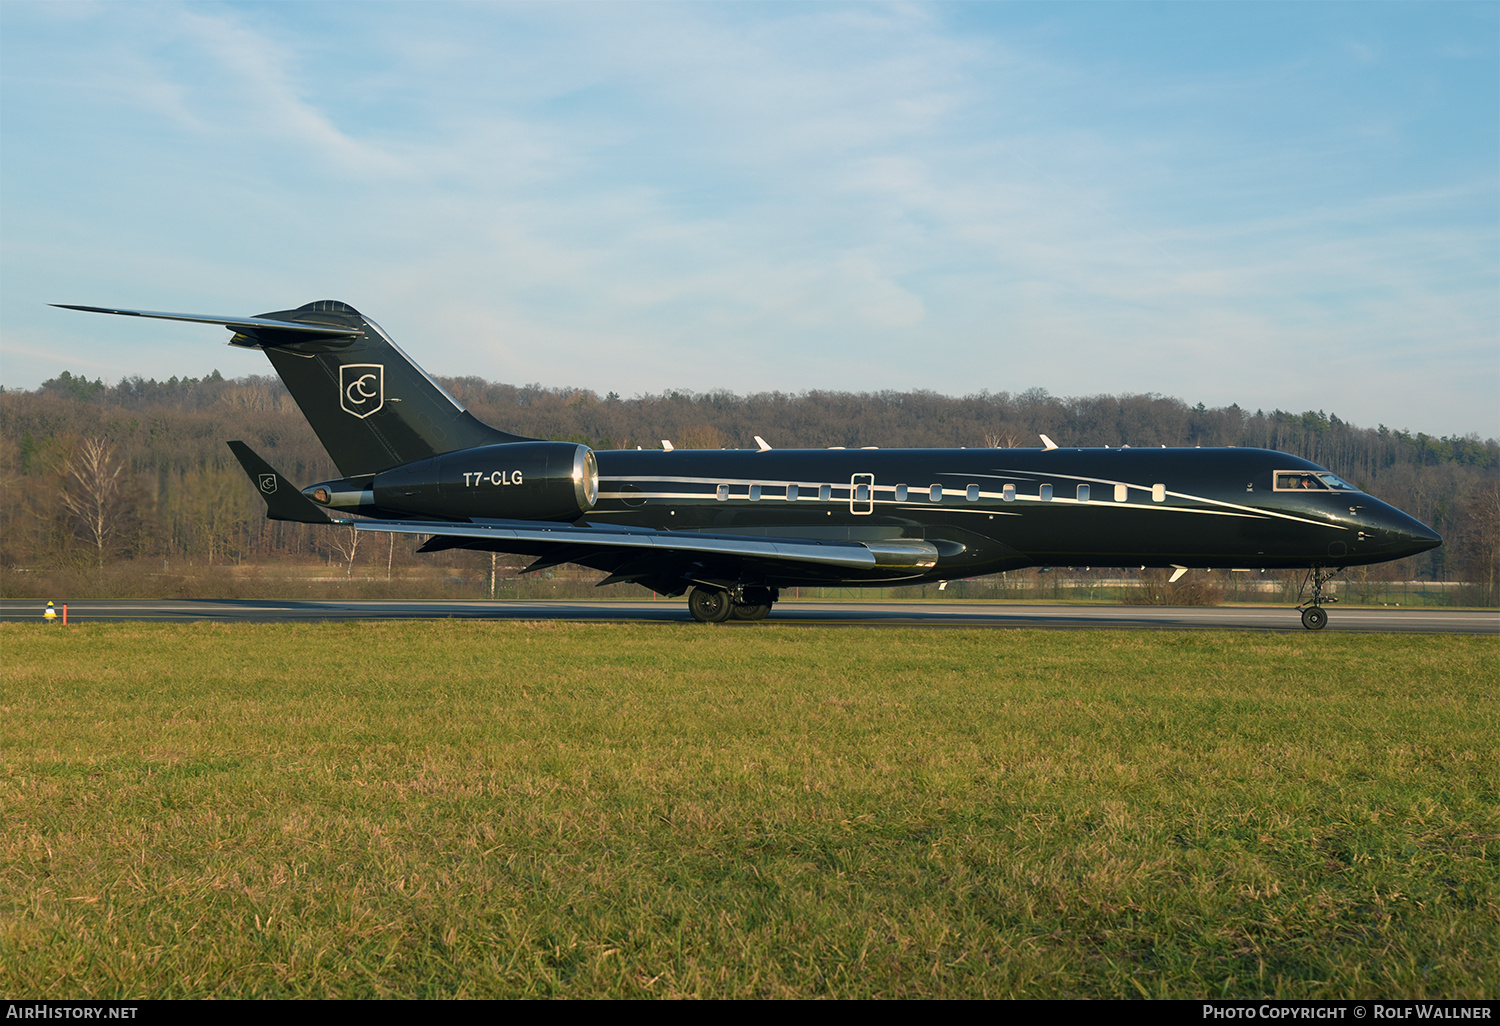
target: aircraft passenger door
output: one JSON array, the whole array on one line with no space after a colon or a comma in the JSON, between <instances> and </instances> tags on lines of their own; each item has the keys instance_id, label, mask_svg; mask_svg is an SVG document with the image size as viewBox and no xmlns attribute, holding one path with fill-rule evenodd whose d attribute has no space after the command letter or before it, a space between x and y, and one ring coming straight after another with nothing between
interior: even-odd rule
<instances>
[{"instance_id":1,"label":"aircraft passenger door","mask_svg":"<svg viewBox=\"0 0 1500 1026\"><path fill-rule=\"evenodd\" d=\"M873 513L874 507L874 474L855 474L851 476L850 495L850 512L855 515L867 515Z\"/></svg>"}]
</instances>

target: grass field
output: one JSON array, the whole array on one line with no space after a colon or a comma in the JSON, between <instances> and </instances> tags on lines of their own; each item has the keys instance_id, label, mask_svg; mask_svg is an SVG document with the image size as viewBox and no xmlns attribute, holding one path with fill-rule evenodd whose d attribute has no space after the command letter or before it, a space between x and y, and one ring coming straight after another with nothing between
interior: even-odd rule
<instances>
[{"instance_id":1,"label":"grass field","mask_svg":"<svg viewBox=\"0 0 1500 1026\"><path fill-rule=\"evenodd\" d=\"M1012 997L1131 996L1500 997L1500 647L1494 638L1220 633L985 631L422 622L273 625L0 625L0 991L11 997L398 996Z\"/></svg>"}]
</instances>

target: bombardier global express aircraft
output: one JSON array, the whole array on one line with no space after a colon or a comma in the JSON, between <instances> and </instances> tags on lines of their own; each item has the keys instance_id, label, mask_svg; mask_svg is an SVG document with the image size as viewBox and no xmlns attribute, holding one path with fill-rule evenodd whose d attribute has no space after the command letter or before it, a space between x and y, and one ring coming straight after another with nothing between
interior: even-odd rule
<instances>
[{"instance_id":1,"label":"bombardier global express aircraft","mask_svg":"<svg viewBox=\"0 0 1500 1026\"><path fill-rule=\"evenodd\" d=\"M421 552L460 548L534 556L529 571L571 562L607 572L604 583L634 581L665 595L688 594L688 609L700 622L765 618L782 588L800 585L871 586L949 581L1033 566L1200 568L1305 568L1312 582L1311 601L1300 607L1304 626L1317 631L1327 623L1322 586L1341 568L1408 557L1442 544L1432 529L1311 462L1274 451L1243 448L1061 448L986 449L664 450L595 451L584 445L514 436L478 421L399 349L380 327L343 302L321 301L290 310L239 318L75 306L67 309L223 325L234 332L230 344L265 352L343 476L298 490L241 441L228 442L276 519L350 525L359 530L426 536Z\"/></svg>"}]
</instances>

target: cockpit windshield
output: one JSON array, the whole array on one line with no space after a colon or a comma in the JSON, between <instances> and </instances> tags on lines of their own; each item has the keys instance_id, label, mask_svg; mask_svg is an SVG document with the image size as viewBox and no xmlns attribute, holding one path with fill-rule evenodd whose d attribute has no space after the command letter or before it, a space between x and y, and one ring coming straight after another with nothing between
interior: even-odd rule
<instances>
[{"instance_id":1,"label":"cockpit windshield","mask_svg":"<svg viewBox=\"0 0 1500 1026\"><path fill-rule=\"evenodd\" d=\"M1356 487L1331 472L1298 470L1294 471L1279 471L1274 473L1274 491L1359 491Z\"/></svg>"},{"instance_id":2,"label":"cockpit windshield","mask_svg":"<svg viewBox=\"0 0 1500 1026\"><path fill-rule=\"evenodd\" d=\"M1334 490L1349 491L1358 491L1358 488L1330 472L1320 471L1316 476L1328 487Z\"/></svg>"}]
</instances>

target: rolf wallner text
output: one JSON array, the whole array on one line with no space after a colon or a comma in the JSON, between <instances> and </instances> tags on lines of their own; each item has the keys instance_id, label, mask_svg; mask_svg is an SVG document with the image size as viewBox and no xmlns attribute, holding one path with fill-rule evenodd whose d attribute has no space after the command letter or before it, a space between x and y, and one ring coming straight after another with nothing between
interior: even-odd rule
<instances>
[{"instance_id":1,"label":"rolf wallner text","mask_svg":"<svg viewBox=\"0 0 1500 1026\"><path fill-rule=\"evenodd\" d=\"M1368 1006L1356 1005L1313 1006L1264 1004L1259 1006L1227 1006L1203 1005L1203 1018L1255 1019L1362 1019L1368 1017L1379 1020L1433 1019L1438 1020L1460 1019L1489 1020L1493 1009L1489 1006L1457 1006L1414 1003L1409 1005L1385 1005L1374 1003Z\"/></svg>"}]
</instances>

